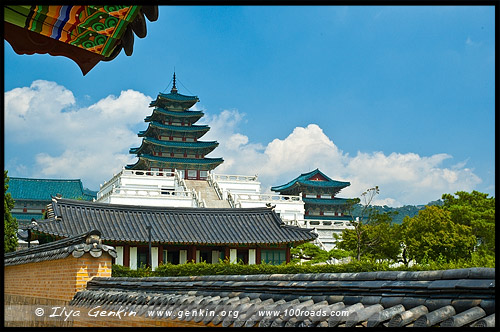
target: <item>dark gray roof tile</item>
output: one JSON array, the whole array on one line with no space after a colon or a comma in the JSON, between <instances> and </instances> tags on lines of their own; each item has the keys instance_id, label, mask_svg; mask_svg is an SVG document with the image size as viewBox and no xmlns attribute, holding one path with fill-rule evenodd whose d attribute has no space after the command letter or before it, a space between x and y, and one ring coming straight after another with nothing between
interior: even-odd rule
<instances>
[{"instance_id":1,"label":"dark gray roof tile","mask_svg":"<svg viewBox=\"0 0 500 332\"><path fill-rule=\"evenodd\" d=\"M454 299L456 300L452 300L451 304L455 309L457 313L460 313L469 309L473 307L478 306L483 302L479 299Z\"/></svg>"},{"instance_id":2,"label":"dark gray roof tile","mask_svg":"<svg viewBox=\"0 0 500 332\"><path fill-rule=\"evenodd\" d=\"M415 321L414 326L417 327L429 327L434 326L455 315L456 313L455 309L451 305L447 305L438 309L421 316Z\"/></svg>"},{"instance_id":3,"label":"dark gray roof tile","mask_svg":"<svg viewBox=\"0 0 500 332\"><path fill-rule=\"evenodd\" d=\"M65 199L54 198L52 202L52 208L62 220L48 219L30 227L37 232L66 237L74 236L75 230L87 231L93 228L101 230L103 240L114 241L148 242L148 233L146 227L149 223L153 226L152 239L154 243L200 243L223 244L233 243L248 244L269 244L300 243L313 240L318 236L307 229L291 226L282 226L282 221L272 209L266 208L231 209L167 208L108 204Z\"/></svg>"},{"instance_id":4,"label":"dark gray roof tile","mask_svg":"<svg viewBox=\"0 0 500 332\"><path fill-rule=\"evenodd\" d=\"M495 326L495 313L492 314L477 321L472 324L471 327L485 327L494 328Z\"/></svg>"},{"instance_id":5,"label":"dark gray roof tile","mask_svg":"<svg viewBox=\"0 0 500 332\"><path fill-rule=\"evenodd\" d=\"M446 327L461 327L471 323L481 318L486 316L485 312L482 308L478 307L473 307L461 313L451 317L442 322L439 326Z\"/></svg>"},{"instance_id":6,"label":"dark gray roof tile","mask_svg":"<svg viewBox=\"0 0 500 332\"><path fill-rule=\"evenodd\" d=\"M385 309L372 315L372 316L368 318L367 323L367 327L375 327L380 325L385 322L387 322L393 318L396 315L405 311L404 305L398 304L397 305L388 307L389 306L384 306Z\"/></svg>"},{"instance_id":7,"label":"dark gray roof tile","mask_svg":"<svg viewBox=\"0 0 500 332\"><path fill-rule=\"evenodd\" d=\"M486 314L491 315L489 314L495 313L495 301L494 299L488 300L483 300L485 299L481 300L480 306L484 311L485 309Z\"/></svg>"},{"instance_id":8,"label":"dark gray roof tile","mask_svg":"<svg viewBox=\"0 0 500 332\"><path fill-rule=\"evenodd\" d=\"M428 309L424 305L420 305L413 308L397 314L390 320L388 326L391 327L402 327L407 325L417 320L419 317L428 313Z\"/></svg>"},{"instance_id":9,"label":"dark gray roof tile","mask_svg":"<svg viewBox=\"0 0 500 332\"><path fill-rule=\"evenodd\" d=\"M469 278L482 279L495 279L495 269L489 268L476 267L474 268L467 269L470 271L469 274Z\"/></svg>"},{"instance_id":10,"label":"dark gray roof tile","mask_svg":"<svg viewBox=\"0 0 500 332\"><path fill-rule=\"evenodd\" d=\"M355 325L363 321L365 321L369 318L375 314L384 310L383 306L379 304L373 304L375 305L368 306L358 311L351 313L348 317L346 321L346 327L350 327Z\"/></svg>"},{"instance_id":11,"label":"dark gray roof tile","mask_svg":"<svg viewBox=\"0 0 500 332\"><path fill-rule=\"evenodd\" d=\"M491 288L495 288L495 280L487 279L461 279L463 280L458 280L456 284L456 288L471 288L475 289L480 288L478 289Z\"/></svg>"},{"instance_id":12,"label":"dark gray roof tile","mask_svg":"<svg viewBox=\"0 0 500 332\"><path fill-rule=\"evenodd\" d=\"M94 229L90 229L85 232L74 235L68 238L36 246L26 249L12 252L4 254L4 266L14 265L38 262L49 260L61 259L72 255L77 258L82 256L86 253L90 253L94 257L100 257L103 251L109 253L112 257L116 257L116 252L114 248L101 243L101 231Z\"/></svg>"}]
</instances>

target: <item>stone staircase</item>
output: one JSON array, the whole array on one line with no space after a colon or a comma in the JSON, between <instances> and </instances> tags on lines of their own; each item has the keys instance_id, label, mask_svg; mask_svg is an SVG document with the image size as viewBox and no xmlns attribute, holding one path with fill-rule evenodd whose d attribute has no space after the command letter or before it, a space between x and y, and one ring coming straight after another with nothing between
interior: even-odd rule
<instances>
[{"instance_id":1,"label":"stone staircase","mask_svg":"<svg viewBox=\"0 0 500 332\"><path fill-rule=\"evenodd\" d=\"M201 194L201 199L205 201L207 208L230 208L229 202L226 200L220 200L214 188L209 185L208 181L204 180L185 180L185 184L189 190L193 189Z\"/></svg>"}]
</instances>

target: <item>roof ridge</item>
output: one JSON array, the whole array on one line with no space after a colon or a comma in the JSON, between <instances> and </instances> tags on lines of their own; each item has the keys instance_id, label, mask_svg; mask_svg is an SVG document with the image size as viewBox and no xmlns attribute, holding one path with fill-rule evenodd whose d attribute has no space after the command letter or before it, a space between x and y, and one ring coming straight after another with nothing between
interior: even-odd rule
<instances>
[{"instance_id":1,"label":"roof ridge","mask_svg":"<svg viewBox=\"0 0 500 332\"><path fill-rule=\"evenodd\" d=\"M203 213L203 211L222 211L230 213L237 213L244 212L249 213L263 211L272 211L272 209L267 207L259 207L237 208L239 209L231 208L205 208L183 207L173 207L151 206L138 205L126 204L113 204L107 203L78 200L65 198L61 198L53 197L53 203L58 204L62 204L86 206L91 207L95 206L99 207L103 207L111 209L118 209L123 210L132 207L142 210L174 211L191 211L195 213Z\"/></svg>"},{"instance_id":2,"label":"roof ridge","mask_svg":"<svg viewBox=\"0 0 500 332\"><path fill-rule=\"evenodd\" d=\"M24 180L29 180L46 181L73 181L78 182L76 181L82 182L81 179L56 179L38 178L32 178L14 177L10 177L9 175L9 180L13 179Z\"/></svg>"}]
</instances>

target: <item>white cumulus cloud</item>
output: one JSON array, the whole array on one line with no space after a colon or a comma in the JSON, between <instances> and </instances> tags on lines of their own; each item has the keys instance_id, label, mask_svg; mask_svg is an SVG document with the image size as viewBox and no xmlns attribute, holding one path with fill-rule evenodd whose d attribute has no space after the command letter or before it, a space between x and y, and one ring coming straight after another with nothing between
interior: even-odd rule
<instances>
[{"instance_id":1,"label":"white cumulus cloud","mask_svg":"<svg viewBox=\"0 0 500 332\"><path fill-rule=\"evenodd\" d=\"M441 197L442 193L453 193L459 190L472 191L482 180L470 169L466 167L466 161L456 162L452 167L444 167L443 162L454 157L445 153L423 156L413 153L358 152L353 157L344 152L323 131L317 123L294 128L287 137L275 139L265 144L252 142L238 127L246 122L245 115L235 110L225 110L217 114L207 112L200 122L207 124L212 128L201 140L218 140L219 146L207 157L224 157L224 163L215 169L215 173L224 174L258 175L264 192L269 192L271 186L284 184L301 174L318 168L334 180L348 181L352 184L340 192L339 197L357 197L368 188L379 186L380 192L373 203L380 205L400 206L406 204L424 204ZM79 107L72 92L54 82L37 80L29 87L16 88L5 93L5 131L6 145L26 144L35 147L32 157L32 164L28 166L19 161L23 152L9 157L14 170L22 170L31 177L64 178L80 178L87 187L95 189L125 165L136 161L136 157L128 153L129 148L140 146L141 140L137 135L138 130L146 129L144 117L151 114L152 109L148 107L152 98L134 90L121 91L119 96L111 95L89 106Z\"/></svg>"},{"instance_id":2,"label":"white cumulus cloud","mask_svg":"<svg viewBox=\"0 0 500 332\"><path fill-rule=\"evenodd\" d=\"M124 166L137 160L128 153L129 148L139 146L140 140L132 127L143 122L144 117L152 112L148 106L152 98L133 90L122 91L119 96L109 96L88 107L78 107L72 92L54 82L39 80L33 82L30 87L17 88L5 93L5 122L6 140L36 145L38 151L34 156L34 164L31 171L33 177L68 178L81 178L85 186L95 188Z\"/></svg>"},{"instance_id":3,"label":"white cumulus cloud","mask_svg":"<svg viewBox=\"0 0 500 332\"><path fill-rule=\"evenodd\" d=\"M219 140L220 146L213 153L224 157L225 163L215 169L215 173L245 174L258 174L264 191L269 191L270 187L286 183L301 174L318 168L334 180L347 181L352 184L340 192L339 197L357 197L368 188L379 186L380 194L374 199L374 204L380 205L399 206L409 204L424 204L441 197L442 193L454 193L459 190L470 191L482 180L465 166L465 162L459 162L449 168L443 167L443 161L453 158L451 155L442 153L429 156L421 156L415 153L401 153L393 152L388 155L378 151L369 153L359 152L352 157L342 151L323 131L317 124L310 124L305 127L297 127L284 139L277 138L265 145L250 143L248 137L236 132L235 128L244 116L233 109L233 112L225 111L218 116L209 117L208 123L211 127L211 138ZM221 117L227 119L225 127L220 125ZM229 142L223 143L228 138Z\"/></svg>"}]
</instances>

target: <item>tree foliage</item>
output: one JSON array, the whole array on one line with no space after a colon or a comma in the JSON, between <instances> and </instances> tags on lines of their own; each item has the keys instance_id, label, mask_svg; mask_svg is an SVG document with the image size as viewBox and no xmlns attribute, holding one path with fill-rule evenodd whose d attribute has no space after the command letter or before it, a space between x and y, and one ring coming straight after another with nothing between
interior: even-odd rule
<instances>
[{"instance_id":1,"label":"tree foliage","mask_svg":"<svg viewBox=\"0 0 500 332\"><path fill-rule=\"evenodd\" d=\"M452 220L456 223L472 227L472 232L477 240L477 250L482 254L495 256L495 197L488 197L488 194L475 191L468 193L463 191L459 191L454 194L459 197L449 194L443 194L442 198L444 202L443 208L450 213Z\"/></svg>"},{"instance_id":2,"label":"tree foliage","mask_svg":"<svg viewBox=\"0 0 500 332\"><path fill-rule=\"evenodd\" d=\"M392 223L392 216L396 213L380 213L377 211L372 211L367 219L365 223L359 223L356 229L345 229L342 233L341 240L337 243L337 248L349 251L357 252L359 243L359 255L360 259L364 257L371 259L388 259L396 262L399 258L401 243L399 232L400 226ZM358 234L360 234L360 239L358 242Z\"/></svg>"},{"instance_id":3,"label":"tree foliage","mask_svg":"<svg viewBox=\"0 0 500 332\"><path fill-rule=\"evenodd\" d=\"M361 199L352 200L348 208L349 213L352 217L351 223L355 229L345 229L342 233L341 241L338 242L337 247L344 250L355 252L355 256L358 261L364 256L369 258L380 259L391 259L395 260L400 250L400 245L395 234L397 228L392 225L392 217L397 213L381 213L370 205L374 198L379 192L379 187L376 186L367 190L361 194ZM353 210L361 201L362 203L357 217L354 216ZM340 240L335 233L333 236Z\"/></svg>"},{"instance_id":4,"label":"tree foliage","mask_svg":"<svg viewBox=\"0 0 500 332\"><path fill-rule=\"evenodd\" d=\"M17 233L18 225L16 218L13 217L10 211L14 208L14 201L9 193L7 193L9 180L8 175L8 171L4 170L4 252L8 252L15 251L18 245Z\"/></svg>"},{"instance_id":5,"label":"tree foliage","mask_svg":"<svg viewBox=\"0 0 500 332\"><path fill-rule=\"evenodd\" d=\"M342 250L337 249L333 249L329 251L324 250L312 243L304 243L300 245L290 249L291 259L291 263L297 263L303 261L307 264L326 263L330 263L332 258L339 259L350 256L348 255L350 254Z\"/></svg>"},{"instance_id":6,"label":"tree foliage","mask_svg":"<svg viewBox=\"0 0 500 332\"><path fill-rule=\"evenodd\" d=\"M402 238L407 256L409 260L414 260L418 263L424 263L430 260L443 260L447 262L461 259L470 260L476 243L476 239L472 232L472 228L469 226L453 222L450 212L441 207L435 206L427 206L423 211L422 209L416 217L405 217L401 229Z\"/></svg>"}]
</instances>

